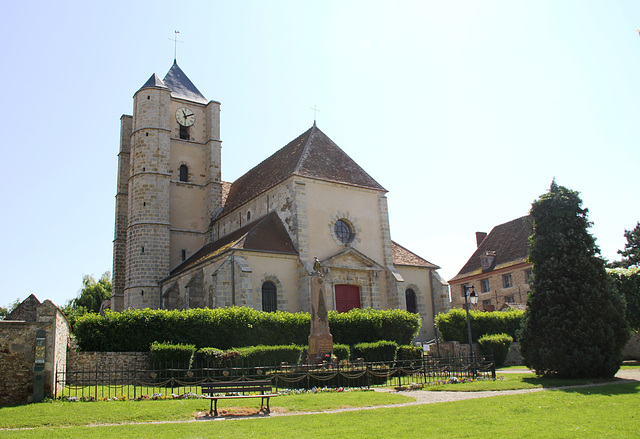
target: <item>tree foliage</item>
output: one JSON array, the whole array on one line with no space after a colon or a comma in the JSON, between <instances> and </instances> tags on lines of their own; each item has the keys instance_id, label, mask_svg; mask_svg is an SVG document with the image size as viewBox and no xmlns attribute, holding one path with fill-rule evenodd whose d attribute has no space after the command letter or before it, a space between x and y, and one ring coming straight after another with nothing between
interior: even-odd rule
<instances>
[{"instance_id":1,"label":"tree foliage","mask_svg":"<svg viewBox=\"0 0 640 439\"><path fill-rule=\"evenodd\" d=\"M84 275L82 281L83 286L79 293L77 298L72 301L72 308L78 308L83 307L89 312L99 312L103 300L110 299L112 290L111 274L107 271L96 281L92 275Z\"/></svg>"},{"instance_id":2,"label":"tree foliage","mask_svg":"<svg viewBox=\"0 0 640 439\"><path fill-rule=\"evenodd\" d=\"M588 219L588 210L583 208L579 193L558 185L554 181L549 191L533 203L530 212L534 222L533 234L530 238L530 261L533 265L533 281L520 335L520 350L526 365L541 375L555 375L568 378L611 377L616 373L621 363L621 352L629 336L629 331L626 323L624 299L615 289L604 268L604 263L594 239L588 231L591 224Z\"/></svg>"},{"instance_id":3,"label":"tree foliage","mask_svg":"<svg viewBox=\"0 0 640 439\"><path fill-rule=\"evenodd\" d=\"M640 266L640 223L639 221L633 229L624 231L624 235L627 241L623 250L619 250L616 252L622 256L621 261L616 261L610 264L613 267L619 267L628 268L634 266Z\"/></svg>"}]
</instances>

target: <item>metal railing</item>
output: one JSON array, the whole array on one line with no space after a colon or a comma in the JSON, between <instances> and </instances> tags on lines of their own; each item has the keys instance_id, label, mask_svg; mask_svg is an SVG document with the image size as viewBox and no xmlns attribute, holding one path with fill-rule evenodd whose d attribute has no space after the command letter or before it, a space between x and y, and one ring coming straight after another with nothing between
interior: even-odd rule
<instances>
[{"instance_id":1,"label":"metal railing","mask_svg":"<svg viewBox=\"0 0 640 439\"><path fill-rule=\"evenodd\" d=\"M270 379L276 389L299 389L351 387L398 387L419 388L430 385L465 381L471 379L495 379L495 365L491 357L482 357L474 363L469 357L442 358L427 356L421 359L394 361L367 362L361 361L339 361L327 363L248 367L239 363L209 367L188 368L168 363L162 367L125 369L117 366L104 368L98 366L94 369L82 369L71 372L56 371L56 389L64 389L56 393L55 397L74 398L85 400L114 399L157 399L194 397L201 394L201 383L208 382L241 381Z\"/></svg>"}]
</instances>

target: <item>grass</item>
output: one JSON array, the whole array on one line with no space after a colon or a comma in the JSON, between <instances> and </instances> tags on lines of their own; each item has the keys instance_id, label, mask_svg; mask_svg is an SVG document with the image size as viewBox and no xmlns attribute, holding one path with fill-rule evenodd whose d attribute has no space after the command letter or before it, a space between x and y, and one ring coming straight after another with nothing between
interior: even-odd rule
<instances>
[{"instance_id":1,"label":"grass","mask_svg":"<svg viewBox=\"0 0 640 439\"><path fill-rule=\"evenodd\" d=\"M568 379L539 377L530 373L506 373L504 374L497 374L497 380L479 380L470 382L451 384L443 384L426 386L423 390L432 391L453 391L462 392L485 391L496 391L559 387L601 383L612 381L607 379Z\"/></svg>"},{"instance_id":2,"label":"grass","mask_svg":"<svg viewBox=\"0 0 640 439\"><path fill-rule=\"evenodd\" d=\"M94 424L162 421L181 421L194 419L194 414L198 412L209 412L210 401L205 399L183 399L183 400L67 402L60 401L11 407L0 408L0 428L18 428L76 426ZM283 411L322 411L350 407L362 407L409 402L416 399L402 395L369 391L352 391L354 392L308 393L279 396L271 399L270 403L272 410L278 408ZM231 399L218 402L218 410L241 407L250 407L258 411L260 399L245 400Z\"/></svg>"},{"instance_id":3,"label":"grass","mask_svg":"<svg viewBox=\"0 0 640 439\"><path fill-rule=\"evenodd\" d=\"M482 437L542 438L586 437L636 438L640 429L640 416L637 412L640 383L633 382L586 388L532 393L427 405L302 416L267 418L217 422L213 421L172 424L150 424L91 427L39 428L34 430L2 431L1 436L11 438L42 437L53 438L80 437L84 439L99 438L177 437L184 438L308 438L347 437L351 439L364 438L459 438ZM155 407L159 417L163 414L158 408L169 408L154 402L140 403ZM110 403L109 409L118 405L137 404L133 403ZM71 410L81 406L67 403L66 407ZM0 418L4 421L5 409L0 409ZM161 401L172 405L181 401ZM348 394L329 394L340 397ZM84 405L97 405L103 403L88 403Z\"/></svg>"}]
</instances>

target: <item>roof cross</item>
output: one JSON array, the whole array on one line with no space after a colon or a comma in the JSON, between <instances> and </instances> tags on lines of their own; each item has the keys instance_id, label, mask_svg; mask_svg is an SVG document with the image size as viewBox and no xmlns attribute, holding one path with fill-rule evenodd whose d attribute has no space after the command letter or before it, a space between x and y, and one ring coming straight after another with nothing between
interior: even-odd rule
<instances>
[{"instance_id":1,"label":"roof cross","mask_svg":"<svg viewBox=\"0 0 640 439\"><path fill-rule=\"evenodd\" d=\"M316 121L317 112L321 111L319 110L317 110L315 103L313 108L309 108L313 111L314 111L314 125Z\"/></svg>"},{"instance_id":2,"label":"roof cross","mask_svg":"<svg viewBox=\"0 0 640 439\"><path fill-rule=\"evenodd\" d=\"M177 40L177 36L180 32L177 30L175 30L174 33L174 38L168 38L173 41L174 41L174 63L177 59L177 44L178 42L183 43L183 41L181 41Z\"/></svg>"}]
</instances>

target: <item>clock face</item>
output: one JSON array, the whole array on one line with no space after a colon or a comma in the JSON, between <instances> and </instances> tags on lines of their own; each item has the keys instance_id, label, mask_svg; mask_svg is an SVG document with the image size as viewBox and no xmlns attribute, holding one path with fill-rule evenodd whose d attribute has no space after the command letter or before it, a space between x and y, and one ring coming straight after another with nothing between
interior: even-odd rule
<instances>
[{"instance_id":1,"label":"clock face","mask_svg":"<svg viewBox=\"0 0 640 439\"><path fill-rule=\"evenodd\" d=\"M186 107L180 107L176 112L176 119L179 124L183 126L188 127L192 126L195 122L195 115L192 110Z\"/></svg>"}]
</instances>

